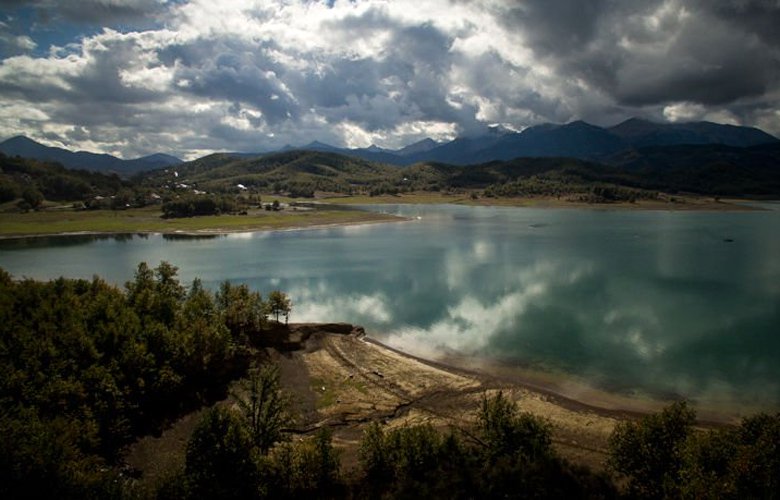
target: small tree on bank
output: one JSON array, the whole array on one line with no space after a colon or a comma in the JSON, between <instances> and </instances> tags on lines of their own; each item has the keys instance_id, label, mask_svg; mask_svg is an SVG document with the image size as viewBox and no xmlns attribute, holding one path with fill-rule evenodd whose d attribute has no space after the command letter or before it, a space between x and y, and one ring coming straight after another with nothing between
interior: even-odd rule
<instances>
[{"instance_id":1,"label":"small tree on bank","mask_svg":"<svg viewBox=\"0 0 780 500\"><path fill-rule=\"evenodd\" d=\"M488 461L495 461L502 457L511 456L532 460L542 458L550 455L552 442L551 429L548 423L530 414L519 410L517 403L499 391L496 395L491 397L483 396L477 413L478 431Z\"/></svg>"},{"instance_id":2,"label":"small tree on bank","mask_svg":"<svg viewBox=\"0 0 780 500\"><path fill-rule=\"evenodd\" d=\"M235 394L237 405L245 417L253 445L263 454L267 453L275 444L283 439L282 428L291 421L287 411L288 402L281 390L280 376L278 366L271 364L266 364L258 369L252 369L247 380L243 382L242 388L247 392L243 395Z\"/></svg>"},{"instance_id":3,"label":"small tree on bank","mask_svg":"<svg viewBox=\"0 0 780 500\"><path fill-rule=\"evenodd\" d=\"M286 325L288 322L292 307L292 303L289 297L285 293L278 290L273 290L268 297L268 304L271 314L274 315L276 321L278 324L280 316L284 316Z\"/></svg>"}]
</instances>

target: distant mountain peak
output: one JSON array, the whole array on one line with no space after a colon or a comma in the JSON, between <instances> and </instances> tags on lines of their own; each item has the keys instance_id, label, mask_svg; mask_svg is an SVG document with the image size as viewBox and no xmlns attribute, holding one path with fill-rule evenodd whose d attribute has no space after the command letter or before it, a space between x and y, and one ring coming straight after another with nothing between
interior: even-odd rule
<instances>
[{"instance_id":1,"label":"distant mountain peak","mask_svg":"<svg viewBox=\"0 0 780 500\"><path fill-rule=\"evenodd\" d=\"M43 146L43 145L32 139L23 135L17 135L6 140L1 144L31 144Z\"/></svg>"},{"instance_id":2,"label":"distant mountain peak","mask_svg":"<svg viewBox=\"0 0 780 500\"><path fill-rule=\"evenodd\" d=\"M338 148L329 144L324 143L317 140L315 140L300 148L305 150L328 151L337 151L341 148Z\"/></svg>"},{"instance_id":3,"label":"distant mountain peak","mask_svg":"<svg viewBox=\"0 0 780 500\"><path fill-rule=\"evenodd\" d=\"M25 136L16 136L0 143L0 152L12 156L19 156L44 161L60 163L67 168L107 172L117 172L123 174L127 174L159 168L170 165L181 163L181 160L172 156L159 153L131 160L123 160L109 154L80 151L74 152L63 148L46 146Z\"/></svg>"},{"instance_id":4,"label":"distant mountain peak","mask_svg":"<svg viewBox=\"0 0 780 500\"><path fill-rule=\"evenodd\" d=\"M396 151L395 154L402 156L406 156L414 154L423 153L427 152L441 145L441 143L437 142L430 138L426 138L406 146Z\"/></svg>"},{"instance_id":5,"label":"distant mountain peak","mask_svg":"<svg viewBox=\"0 0 780 500\"><path fill-rule=\"evenodd\" d=\"M561 126L562 128L581 129L600 129L602 128L582 120L576 120Z\"/></svg>"}]
</instances>

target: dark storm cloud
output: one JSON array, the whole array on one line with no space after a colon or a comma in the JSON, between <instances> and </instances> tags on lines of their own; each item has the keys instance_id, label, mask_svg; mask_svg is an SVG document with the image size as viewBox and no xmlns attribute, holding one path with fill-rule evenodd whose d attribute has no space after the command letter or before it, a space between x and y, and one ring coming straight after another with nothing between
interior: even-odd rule
<instances>
[{"instance_id":1,"label":"dark storm cloud","mask_svg":"<svg viewBox=\"0 0 780 500\"><path fill-rule=\"evenodd\" d=\"M777 48L778 30L774 28L780 24L780 5L776 2L761 1L671 2L620 2L604 0L574 1L527 1L511 10L506 20L520 30L529 46L538 56L552 61L564 75L570 71L605 92L621 104L636 107L682 101L713 105L729 104L740 99L760 96L777 87L779 58Z\"/></svg>"},{"instance_id":2,"label":"dark storm cloud","mask_svg":"<svg viewBox=\"0 0 780 500\"><path fill-rule=\"evenodd\" d=\"M263 115L268 123L275 124L288 119L296 119L300 113L299 106L281 79L286 71L285 67L273 61L267 54L265 47L248 44L244 41L227 39L222 41L202 40L185 47L169 48L163 59L170 62L171 58L179 62L174 76L182 93L191 93L197 96L250 104L262 111Z\"/></svg>"},{"instance_id":3,"label":"dark storm cloud","mask_svg":"<svg viewBox=\"0 0 780 500\"><path fill-rule=\"evenodd\" d=\"M726 0L696 0L692 2L700 9L710 12L721 20L734 26L747 33L756 34L763 42L776 48L780 47L780 3L776 0L746 0L742 1Z\"/></svg>"},{"instance_id":4,"label":"dark storm cloud","mask_svg":"<svg viewBox=\"0 0 780 500\"><path fill-rule=\"evenodd\" d=\"M0 0L0 5L11 8L26 7L35 9L38 15L38 20L47 23L62 20L87 24L109 24L143 20L161 13L165 8L164 4L156 0Z\"/></svg>"},{"instance_id":5,"label":"dark storm cloud","mask_svg":"<svg viewBox=\"0 0 780 500\"><path fill-rule=\"evenodd\" d=\"M581 0L574 2L567 0L531 0L520 2L510 2L508 11L501 13L501 19L509 29L521 27L528 44L540 55L553 55L578 51L592 40L598 33L598 26L609 0Z\"/></svg>"}]
</instances>

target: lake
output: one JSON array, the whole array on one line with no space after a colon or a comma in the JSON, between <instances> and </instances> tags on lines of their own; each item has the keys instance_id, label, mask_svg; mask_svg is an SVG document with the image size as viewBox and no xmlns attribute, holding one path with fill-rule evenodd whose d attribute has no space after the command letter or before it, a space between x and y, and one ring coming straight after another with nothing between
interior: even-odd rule
<instances>
[{"instance_id":1,"label":"lake","mask_svg":"<svg viewBox=\"0 0 780 500\"><path fill-rule=\"evenodd\" d=\"M618 393L637 396L686 397L706 404L778 409L780 399L780 204L763 204L767 211L733 212L690 212L442 206L375 206L369 208L410 217L407 222L295 231L235 234L209 238L172 237L159 235L115 237L78 236L0 241L0 265L15 276L47 279L61 276L90 278L95 274L122 285L142 260L154 266L164 259L179 267L183 283L199 276L212 289L224 280L246 283L264 292L279 288L288 292L294 301L292 321L345 321L364 325L370 334L400 349L429 358L455 354L495 360L543 373L567 376Z\"/></svg>"}]
</instances>

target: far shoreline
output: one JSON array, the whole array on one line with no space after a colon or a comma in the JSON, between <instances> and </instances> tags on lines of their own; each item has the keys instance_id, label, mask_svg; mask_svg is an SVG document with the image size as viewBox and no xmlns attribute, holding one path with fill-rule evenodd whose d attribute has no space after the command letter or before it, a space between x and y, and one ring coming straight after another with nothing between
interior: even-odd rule
<instances>
[{"instance_id":1,"label":"far shoreline","mask_svg":"<svg viewBox=\"0 0 780 500\"><path fill-rule=\"evenodd\" d=\"M413 193L400 195L362 196L342 196L334 194L324 194L310 201L326 210L339 211L339 206L351 208L357 205L379 206L384 205L429 205L444 204L481 207L507 207L557 210L561 209L603 211L657 211L680 212L750 212L768 210L755 204L777 200L728 199L718 200L702 197L680 197L678 202L659 200L642 200L635 202L591 203L546 197L506 198L481 198L473 199L464 194ZM58 230L30 232L16 232L0 233L0 240L46 237L138 235L143 234L179 235L183 237L214 236L248 233L278 232L378 224L388 222L403 222L413 220L405 217L364 210L360 210L361 218L318 222L317 218L310 223L297 220L288 225L284 215L272 221L254 221L232 227L221 224L226 216L208 216L189 218L189 223L206 224L197 228L152 227L158 225L182 223L180 220L161 221L154 217L150 223L133 228L134 219L140 215L148 217L148 210L137 209L133 211L116 211L104 216L119 219L124 215L130 227L115 227L106 230L92 229ZM50 210L32 213L40 219L52 218L45 222L33 221L26 224L63 223L50 215L63 215ZM5 212L0 214L0 221L20 224L28 214ZM75 227L90 225L90 219L74 222ZM122 225L122 220L115 220L112 225ZM212 226L206 218L217 219ZM299 213L290 213L298 217Z\"/></svg>"},{"instance_id":2,"label":"far shoreline","mask_svg":"<svg viewBox=\"0 0 780 500\"><path fill-rule=\"evenodd\" d=\"M220 228L184 231L180 230L136 230L103 232L97 231L83 231L48 233L39 233L4 235L0 234L0 240L15 240L32 238L90 236L95 237L135 236L139 235L150 236L154 235L167 236L180 236L184 238L214 237L227 236L235 234L264 233L289 232L299 231L328 229L332 228L365 226L388 223L408 222L413 219L398 216L395 220L391 219L356 221L294 226L275 228L260 228L232 229Z\"/></svg>"},{"instance_id":3,"label":"far shoreline","mask_svg":"<svg viewBox=\"0 0 780 500\"><path fill-rule=\"evenodd\" d=\"M414 192L392 195L364 196L345 196L337 194L324 194L314 201L323 205L357 205L412 204L428 205L435 204L450 204L468 206L507 207L548 209L578 209L602 211L661 211L728 212L761 211L767 210L754 205L772 200L721 198L689 194L681 195L661 194L658 200L638 200L634 202L622 201L596 203L570 199L565 196L560 197L550 196L510 197L482 197L472 198L470 193L440 193Z\"/></svg>"}]
</instances>

